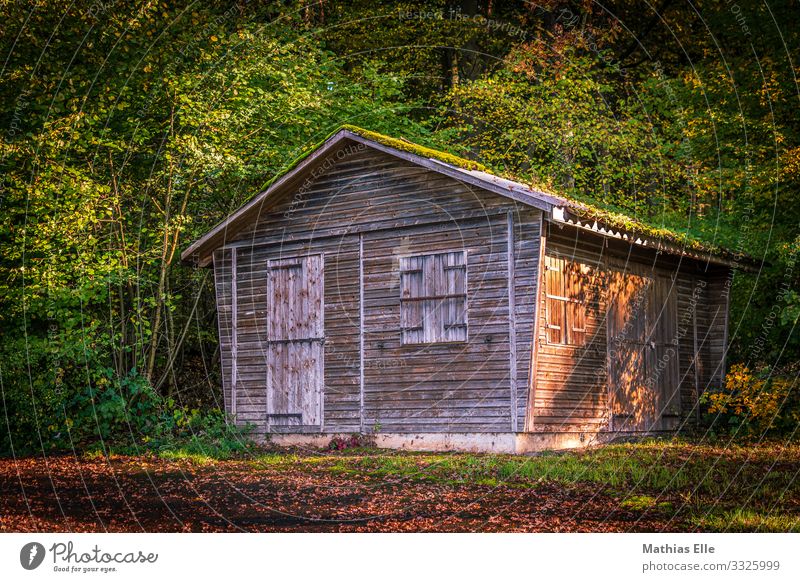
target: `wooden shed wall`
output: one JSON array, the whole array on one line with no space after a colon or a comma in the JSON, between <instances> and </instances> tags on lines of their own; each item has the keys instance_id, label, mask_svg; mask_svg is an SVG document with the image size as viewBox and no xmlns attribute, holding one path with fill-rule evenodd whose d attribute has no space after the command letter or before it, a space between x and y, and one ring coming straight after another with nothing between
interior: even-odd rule
<instances>
[{"instance_id":1,"label":"wooden shed wall","mask_svg":"<svg viewBox=\"0 0 800 582\"><path fill-rule=\"evenodd\" d=\"M234 413L241 424L252 423L262 432L266 429L267 329L267 264L270 259L300 256L321 252L325 254L324 311L326 336L325 351L325 386L323 410L323 425L344 426L349 430L358 428L359 363L358 277L359 247L358 236L319 238L312 243L302 242L227 248L216 252L214 257L224 392L226 409ZM235 280L231 274L231 256L236 253ZM315 431L320 429L299 427L297 431ZM234 402L231 395L234 380L236 397ZM236 314L235 335L233 317L234 310ZM234 368L237 372L235 380L231 375ZM232 295L234 279L236 295Z\"/></svg>"},{"instance_id":2,"label":"wooden shed wall","mask_svg":"<svg viewBox=\"0 0 800 582\"><path fill-rule=\"evenodd\" d=\"M516 430L523 425L527 393L536 263L539 220L529 220L517 229L520 242L516 247L514 305L516 328L516 367L515 390L511 388L508 262L508 215L501 214L488 217L412 228L375 231L364 235L365 422L368 428L376 424L389 432L491 432ZM400 344L400 300L394 254L398 248L402 254L419 254L462 249L467 252L468 340L463 343L406 346ZM511 418L512 397L516 401L514 425Z\"/></svg>"},{"instance_id":3,"label":"wooden shed wall","mask_svg":"<svg viewBox=\"0 0 800 582\"><path fill-rule=\"evenodd\" d=\"M323 252L325 256L325 376L323 432L336 432L380 429L395 432L476 432L522 430L526 415L541 222L541 212L489 192L473 188L410 163L367 148L332 156L325 171L265 209L258 221L214 253L224 391L227 409L235 412L239 423L251 422L264 432L266 362L264 344L266 329L266 263L271 259ZM469 342L461 344L400 346L398 259L402 255L466 249L468 265ZM234 252L237 277L231 277ZM230 395L235 380L235 404ZM509 305L513 305L514 318L509 318ZM234 359L238 375L233 378ZM360 329L364 329L362 348Z\"/></svg>"},{"instance_id":4,"label":"wooden shed wall","mask_svg":"<svg viewBox=\"0 0 800 582\"><path fill-rule=\"evenodd\" d=\"M231 396L233 381L232 375L233 365L233 319L232 315L233 309L233 279L232 252L221 249L214 251L213 260L217 313L218 333L221 361L221 370L223 391L224 409L230 413L236 413Z\"/></svg>"},{"instance_id":5,"label":"wooden shed wall","mask_svg":"<svg viewBox=\"0 0 800 582\"><path fill-rule=\"evenodd\" d=\"M697 415L697 396L711 386L718 386L724 378L724 354L727 341L726 318L729 269L658 253L615 240L610 240L585 230L549 222L545 231L544 254L570 258L589 266L598 273L607 272L610 261L639 265L652 272L670 276L677 294L679 388L681 421L692 422ZM547 344L544 294L540 297L534 398L528 422L531 431L595 431L609 429L609 413L607 321L608 301L603 277L596 277L589 290L586 322L588 342L582 347Z\"/></svg>"},{"instance_id":6,"label":"wooden shed wall","mask_svg":"<svg viewBox=\"0 0 800 582\"><path fill-rule=\"evenodd\" d=\"M529 421L529 428L533 431L588 431L598 430L607 423L608 401L606 358L606 336L605 303L602 284L589 289L586 298L586 342L584 346L554 345L547 343L546 324L546 300L543 292L540 297L534 404ZM589 266L595 271L603 270L605 257L602 239L571 238L563 232L551 226L547 230L544 245L545 255L565 257Z\"/></svg>"}]
</instances>

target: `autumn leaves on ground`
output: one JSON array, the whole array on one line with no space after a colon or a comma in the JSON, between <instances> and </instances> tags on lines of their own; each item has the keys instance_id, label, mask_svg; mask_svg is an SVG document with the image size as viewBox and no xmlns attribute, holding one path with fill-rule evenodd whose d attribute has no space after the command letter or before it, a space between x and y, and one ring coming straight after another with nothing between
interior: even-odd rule
<instances>
[{"instance_id":1,"label":"autumn leaves on ground","mask_svg":"<svg viewBox=\"0 0 800 582\"><path fill-rule=\"evenodd\" d=\"M655 441L583 451L526 456L408 453L353 449L337 452L255 449L237 458L220 459L205 455L177 452L141 456L88 454L0 459L0 531L136 531L159 532L186 531L417 531L547 531L800 531L800 445L709 445Z\"/></svg>"}]
</instances>

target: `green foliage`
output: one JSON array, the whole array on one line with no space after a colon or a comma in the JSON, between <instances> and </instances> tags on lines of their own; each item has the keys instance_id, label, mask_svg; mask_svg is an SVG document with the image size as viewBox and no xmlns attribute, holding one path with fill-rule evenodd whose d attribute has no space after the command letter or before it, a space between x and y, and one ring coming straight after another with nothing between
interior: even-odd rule
<instances>
[{"instance_id":1,"label":"green foliage","mask_svg":"<svg viewBox=\"0 0 800 582\"><path fill-rule=\"evenodd\" d=\"M0 43L8 57L0 86L0 126L0 167L3 176L0 203L0 366L8 425L2 447L67 447L70 441L118 435L130 420L132 434L153 434L160 422L168 433L181 427L156 413L164 407L156 398L172 398L190 382L206 387L220 384L210 356L216 349L214 300L208 277L174 265L181 247L249 198L267 180L335 128L348 120L391 132L401 129L413 138L425 132L405 114L417 104L403 94L403 81L365 67L356 82L345 74L342 60L325 48L290 12L273 22L274 8L255 5L245 13L238 4L115 5L112 11L88 0L71 3L54 0L32 13L24 4L9 4ZM210 407L221 395L208 389L189 395L193 406ZM197 380L190 375L198 358L211 377Z\"/></svg>"},{"instance_id":2,"label":"green foliage","mask_svg":"<svg viewBox=\"0 0 800 582\"><path fill-rule=\"evenodd\" d=\"M4 391L3 413L13 431L3 433L0 442L0 454L31 452L37 450L54 450L70 448L107 449L140 453L144 450L180 449L192 453L211 451L223 456L247 449L250 445L246 435L250 429L234 427L219 409L204 410L190 409L176 404L173 399L160 397L145 379L134 370L126 377L116 378L112 369L104 369L94 381L70 396L64 389L53 391L46 385L36 392L24 394L22 398L9 398L17 395L16 391ZM29 421L24 420L30 414Z\"/></svg>"},{"instance_id":3,"label":"green foliage","mask_svg":"<svg viewBox=\"0 0 800 582\"><path fill-rule=\"evenodd\" d=\"M129 377L113 383L110 378L100 378L81 393L76 394L64 409L67 414L65 424L73 439L79 442L96 437L105 440L122 433L128 426L132 431L139 428L136 424L150 422L156 418L153 409L154 400L146 382L137 377ZM109 377L114 374L108 369Z\"/></svg>"},{"instance_id":4,"label":"green foliage","mask_svg":"<svg viewBox=\"0 0 800 582\"><path fill-rule=\"evenodd\" d=\"M774 244L766 255L768 261L757 276L739 277L735 278L731 301L731 317L737 328L731 347L735 359L755 368L791 369L797 362L800 351L800 336L797 332L798 315L800 311L800 270L797 265L800 254L800 236L790 241L780 241Z\"/></svg>"},{"instance_id":5,"label":"green foliage","mask_svg":"<svg viewBox=\"0 0 800 582\"><path fill-rule=\"evenodd\" d=\"M676 242L696 249L724 247L768 260L758 275L735 276L731 299L731 360L789 369L799 353L800 279L795 263L800 242L800 132L794 71L783 47L797 45L799 30L789 27L795 8L788 2L742 6L738 17L727 4L711 0L688 7L672 5L655 28L638 3L620 0L605 8L556 0L534 6L524 2L476 4L434 0L378 6L359 0L331 4L190 2L103 5L91 0L48 0L34 11L24 3L5 2L0 47L4 62L0 80L0 380L6 424L1 447L48 448L127 430L157 438L160 423L170 435L182 429L163 410L212 409L220 399L212 284L208 276L175 265L181 249L244 202L342 124L350 124L448 152L447 161L508 175L585 203L587 214L647 233L677 232ZM132 420L130 406L151 406ZM390 141L403 149L412 148L403 140ZM623 31L609 13L627 23Z\"/></svg>"},{"instance_id":6,"label":"green foliage","mask_svg":"<svg viewBox=\"0 0 800 582\"><path fill-rule=\"evenodd\" d=\"M602 55L587 56L570 49L559 68L545 68L535 61L540 55L519 50L513 64L491 76L455 87L451 93L447 119L458 131L459 141L476 152L492 167L504 173L518 176L574 198L616 206L647 217L664 204L664 184L673 179L653 138L653 128L633 105L617 95L608 71L601 69Z\"/></svg>"}]
</instances>

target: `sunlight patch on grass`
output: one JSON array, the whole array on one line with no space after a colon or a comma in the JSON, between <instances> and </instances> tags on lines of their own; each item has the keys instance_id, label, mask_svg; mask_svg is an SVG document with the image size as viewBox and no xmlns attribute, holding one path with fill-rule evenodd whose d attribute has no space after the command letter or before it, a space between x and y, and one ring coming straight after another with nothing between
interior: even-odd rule
<instances>
[{"instance_id":1,"label":"sunlight patch on grass","mask_svg":"<svg viewBox=\"0 0 800 582\"><path fill-rule=\"evenodd\" d=\"M657 507L658 503L654 497L646 495L635 495L625 499L620 503L620 507L636 511L643 511Z\"/></svg>"},{"instance_id":2,"label":"sunlight patch on grass","mask_svg":"<svg viewBox=\"0 0 800 582\"><path fill-rule=\"evenodd\" d=\"M195 464L204 466L213 464L218 460L210 455L178 449L177 450L173 450L163 451L159 453L159 458L166 460L179 461L189 461Z\"/></svg>"}]
</instances>

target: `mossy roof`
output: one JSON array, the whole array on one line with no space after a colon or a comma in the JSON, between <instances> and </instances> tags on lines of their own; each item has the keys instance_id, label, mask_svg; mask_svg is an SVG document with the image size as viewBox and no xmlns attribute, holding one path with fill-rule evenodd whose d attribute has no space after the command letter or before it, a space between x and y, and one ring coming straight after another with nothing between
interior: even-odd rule
<instances>
[{"instance_id":1,"label":"mossy roof","mask_svg":"<svg viewBox=\"0 0 800 582\"><path fill-rule=\"evenodd\" d=\"M535 193L541 193L551 197L562 199L572 212L587 220L597 221L608 229L624 231L642 237L658 239L689 250L723 256L727 258L742 256L720 246L699 239L686 233L648 224L639 219L579 200L561 193L553 192L539 185L529 184L514 177L499 175L481 163L446 152L382 134L352 125L343 125L330 135L342 130L347 130L364 138L398 150L433 159L467 171L477 171L517 183Z\"/></svg>"},{"instance_id":2,"label":"mossy roof","mask_svg":"<svg viewBox=\"0 0 800 582\"><path fill-rule=\"evenodd\" d=\"M461 157L448 152L414 143L404 139L389 136L346 123L327 135L323 141L309 149L265 184L262 192L186 249L182 255L183 260L211 244L213 239L230 226L233 220L239 220L270 191L270 187L297 168L304 161L337 134L349 133L369 141L392 149L439 162L479 180L489 187L500 185L505 193L507 189L541 201L548 209L557 206L567 208L571 215L579 217L582 224L596 222L598 227L607 234L623 236L629 240L657 240L673 247L675 252L694 254L699 253L716 256L737 263L742 261L745 268L755 260L699 239L689 234L651 225L633 217L591 204L560 193L555 193L542 186L530 184L516 178L501 175L477 161Z\"/></svg>"}]
</instances>

